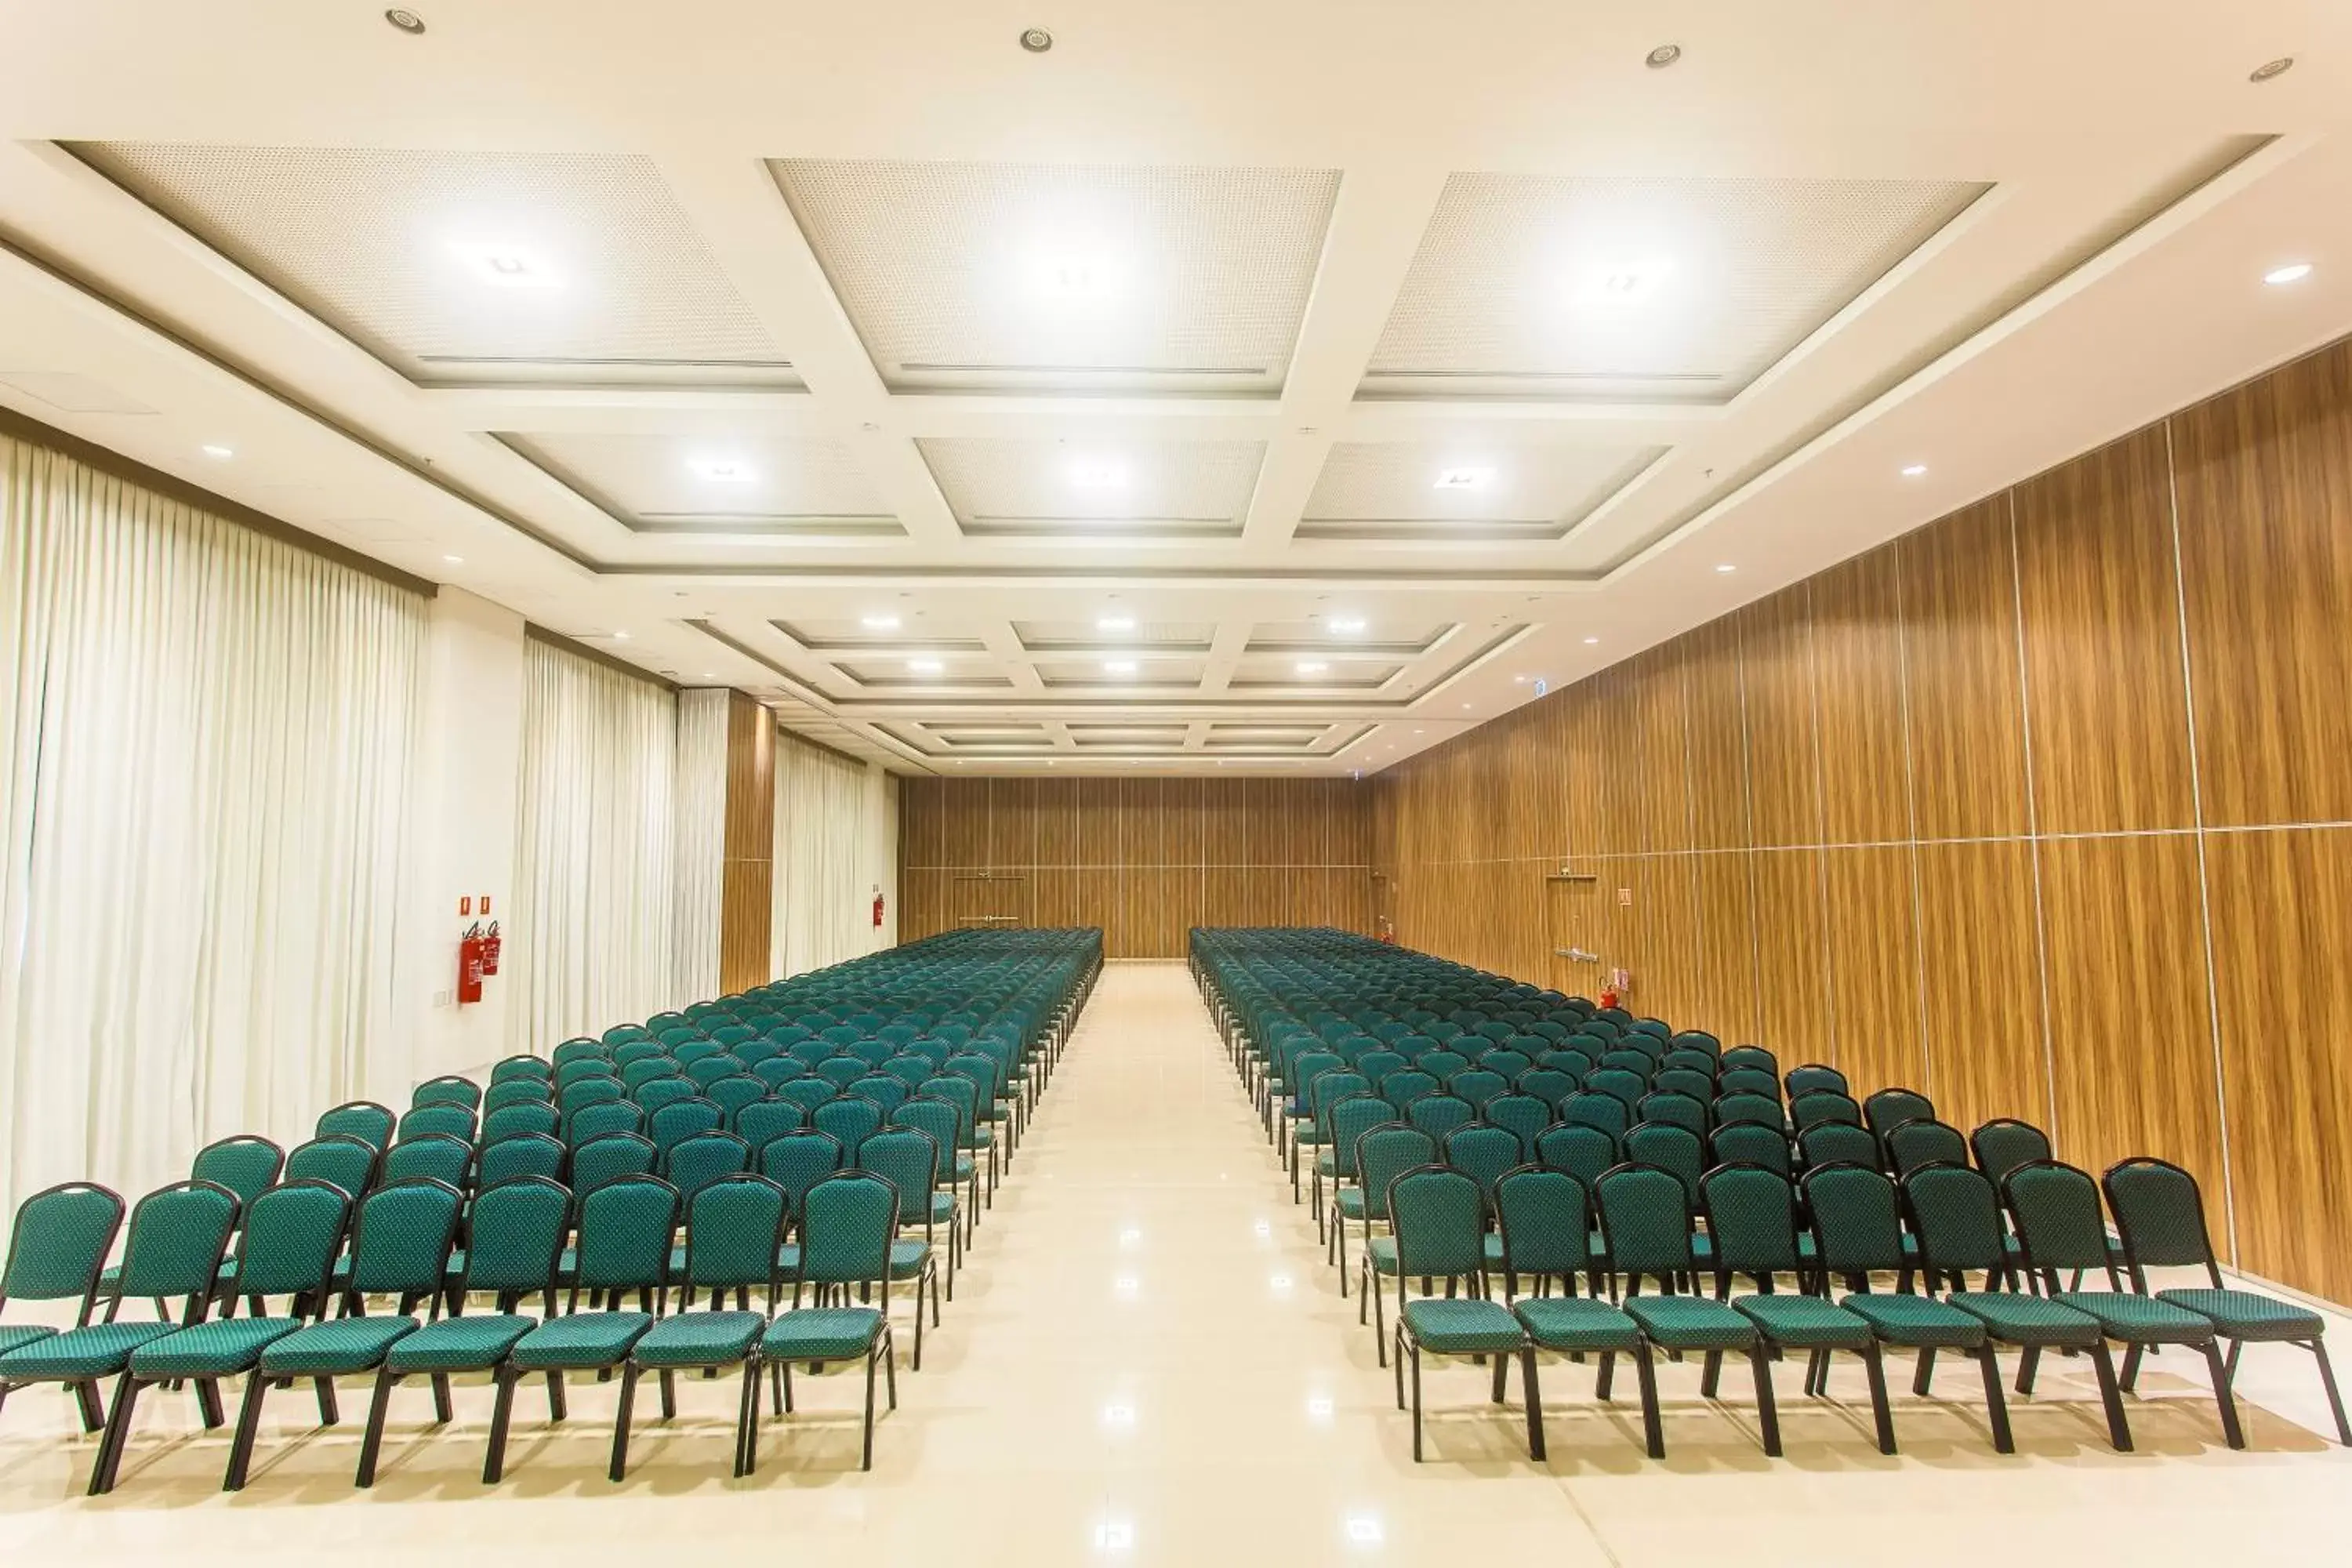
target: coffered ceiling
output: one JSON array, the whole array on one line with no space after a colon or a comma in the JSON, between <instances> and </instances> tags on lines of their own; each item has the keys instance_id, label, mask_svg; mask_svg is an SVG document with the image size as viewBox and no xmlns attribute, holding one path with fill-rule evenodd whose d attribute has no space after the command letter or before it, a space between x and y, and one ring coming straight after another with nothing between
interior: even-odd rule
<instances>
[{"instance_id":1,"label":"coffered ceiling","mask_svg":"<svg viewBox=\"0 0 2352 1568\"><path fill-rule=\"evenodd\" d=\"M0 61L0 404L678 679L751 689L795 728L906 771L1370 771L2352 327L2352 19L2294 4L1965 7L1483 5L1472 15L1337 0L1062 11L928 0L864 13L776 0L689 0L595 18L553 0L423 4L417 37L370 8L226 0L197 11L88 0L14 17Z\"/></svg>"}]
</instances>

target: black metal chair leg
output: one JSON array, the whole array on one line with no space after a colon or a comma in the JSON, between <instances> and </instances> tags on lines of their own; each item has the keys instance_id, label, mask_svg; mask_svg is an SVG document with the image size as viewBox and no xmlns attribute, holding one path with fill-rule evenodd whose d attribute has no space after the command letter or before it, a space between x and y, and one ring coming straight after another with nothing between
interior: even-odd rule
<instances>
[{"instance_id":1,"label":"black metal chair leg","mask_svg":"<svg viewBox=\"0 0 2352 1568\"><path fill-rule=\"evenodd\" d=\"M1705 1355L1701 1388L1702 1396L1710 1400L1717 1397L1722 1357L1722 1352L1711 1349Z\"/></svg>"},{"instance_id":2,"label":"black metal chair leg","mask_svg":"<svg viewBox=\"0 0 2352 1568\"><path fill-rule=\"evenodd\" d=\"M2123 1363L2119 1371L2119 1386L2126 1392L2136 1392L2137 1381L2146 1346L2136 1342L2127 1346Z\"/></svg>"},{"instance_id":3,"label":"black metal chair leg","mask_svg":"<svg viewBox=\"0 0 2352 1568\"><path fill-rule=\"evenodd\" d=\"M875 1411L874 1405L877 1352L870 1351L866 1359L864 1416L861 1470L871 1470Z\"/></svg>"},{"instance_id":4,"label":"black metal chair leg","mask_svg":"<svg viewBox=\"0 0 2352 1568\"><path fill-rule=\"evenodd\" d=\"M436 1426L447 1425L454 1417L451 1386L447 1373L436 1373L431 1375L430 1380L434 1400Z\"/></svg>"},{"instance_id":5,"label":"black metal chair leg","mask_svg":"<svg viewBox=\"0 0 2352 1568\"><path fill-rule=\"evenodd\" d=\"M112 1490L141 1384L127 1371L120 1379L93 1465L87 1490L90 1496L103 1495Z\"/></svg>"},{"instance_id":6,"label":"black metal chair leg","mask_svg":"<svg viewBox=\"0 0 2352 1568\"><path fill-rule=\"evenodd\" d=\"M318 1407L320 1425L331 1426L340 1423L339 1403L333 1379L327 1376L313 1378L314 1394Z\"/></svg>"},{"instance_id":7,"label":"black metal chair leg","mask_svg":"<svg viewBox=\"0 0 2352 1568\"><path fill-rule=\"evenodd\" d=\"M1926 1397L1929 1393L1937 1350L1932 1346L1924 1346L1919 1349L1916 1363L1913 1390L1915 1396Z\"/></svg>"},{"instance_id":8,"label":"black metal chair leg","mask_svg":"<svg viewBox=\"0 0 2352 1568\"><path fill-rule=\"evenodd\" d=\"M2132 1452L2133 1442L2120 1394L2112 1359L2105 1342L2103 1339L2089 1348L2097 1379L2113 1447L2118 1452Z\"/></svg>"},{"instance_id":9,"label":"black metal chair leg","mask_svg":"<svg viewBox=\"0 0 2352 1568\"><path fill-rule=\"evenodd\" d=\"M2202 1348L2208 1364L2221 1421L2228 1446L2234 1449L2242 1448L2246 1444L2228 1376L2225 1372L2218 1342L2209 1341Z\"/></svg>"},{"instance_id":10,"label":"black metal chair leg","mask_svg":"<svg viewBox=\"0 0 2352 1568\"><path fill-rule=\"evenodd\" d=\"M1764 1452L1770 1457L1780 1457L1781 1449L1776 1403L1770 1371L1771 1355L1769 1348L1760 1338L1750 1350L1749 1356L1753 1370Z\"/></svg>"},{"instance_id":11,"label":"black metal chair leg","mask_svg":"<svg viewBox=\"0 0 2352 1568\"><path fill-rule=\"evenodd\" d=\"M2027 1345L2022 1351L2016 1376L2015 1388L2020 1395L2032 1395L2036 1378L2041 1351L2039 1346Z\"/></svg>"},{"instance_id":12,"label":"black metal chair leg","mask_svg":"<svg viewBox=\"0 0 2352 1568\"><path fill-rule=\"evenodd\" d=\"M1409 1353L1411 1358L1412 1410L1413 1458L1417 1464L1423 1460L1423 1401L1420 1349L1417 1342L1403 1341L1401 1326L1398 1352L1401 1359Z\"/></svg>"},{"instance_id":13,"label":"black metal chair leg","mask_svg":"<svg viewBox=\"0 0 2352 1568\"><path fill-rule=\"evenodd\" d=\"M551 1423L559 1423L568 1418L568 1403L562 1371L550 1370L544 1374L548 1396L549 1418Z\"/></svg>"},{"instance_id":14,"label":"black metal chair leg","mask_svg":"<svg viewBox=\"0 0 2352 1568\"><path fill-rule=\"evenodd\" d=\"M372 1488L376 1472L391 1392L398 1379L387 1370L379 1369L373 1388L369 1415L354 1480L355 1487Z\"/></svg>"},{"instance_id":15,"label":"black metal chair leg","mask_svg":"<svg viewBox=\"0 0 2352 1568\"><path fill-rule=\"evenodd\" d=\"M501 1363L494 1371L494 1408L487 1444L482 1480L485 1485L493 1485L501 1480L515 1387L520 1376L510 1363Z\"/></svg>"},{"instance_id":16,"label":"black metal chair leg","mask_svg":"<svg viewBox=\"0 0 2352 1568\"><path fill-rule=\"evenodd\" d=\"M101 1430L106 1422L106 1413L96 1382L85 1380L72 1384L84 1433L94 1433ZM0 1392L0 1399L5 1399L5 1394Z\"/></svg>"},{"instance_id":17,"label":"black metal chair leg","mask_svg":"<svg viewBox=\"0 0 2352 1568\"><path fill-rule=\"evenodd\" d=\"M612 1451L608 1468L608 1479L616 1484L625 1479L635 1389L640 1371L633 1361L624 1364L621 1370L621 1382Z\"/></svg>"},{"instance_id":18,"label":"black metal chair leg","mask_svg":"<svg viewBox=\"0 0 2352 1568\"><path fill-rule=\"evenodd\" d=\"M224 1425L225 1420L217 1379L201 1378L196 1380L197 1401L201 1422L206 1430L215 1430Z\"/></svg>"},{"instance_id":19,"label":"black metal chair leg","mask_svg":"<svg viewBox=\"0 0 2352 1568\"><path fill-rule=\"evenodd\" d=\"M1665 1456L1657 1395L1654 1367L1650 1346L1645 1340L1637 1346L1634 1354L1636 1371L1643 1408L1646 1451L1651 1458L1663 1459Z\"/></svg>"},{"instance_id":20,"label":"black metal chair leg","mask_svg":"<svg viewBox=\"0 0 2352 1568\"><path fill-rule=\"evenodd\" d=\"M2319 1339L2315 1338L2305 1343L2315 1357L2323 1384L2336 1426L2340 1443L2352 1447L2352 1424L2347 1424L2346 1413L2325 1345ZM2233 1347L2231 1363L2231 1378L2234 1382L2237 1348Z\"/></svg>"},{"instance_id":21,"label":"black metal chair leg","mask_svg":"<svg viewBox=\"0 0 2352 1568\"><path fill-rule=\"evenodd\" d=\"M744 1363L736 1434L736 1451L733 1473L739 1479L750 1475L756 1463L756 1447L760 1383L760 1368L757 1353L747 1356Z\"/></svg>"},{"instance_id":22,"label":"black metal chair leg","mask_svg":"<svg viewBox=\"0 0 2352 1568\"><path fill-rule=\"evenodd\" d=\"M1987 1343L1975 1352L1979 1362L1986 1394L1989 1421L1991 1427L1996 1452L2011 1454L2015 1452L2013 1437L2009 1421L1997 1356L1992 1345Z\"/></svg>"},{"instance_id":23,"label":"black metal chair leg","mask_svg":"<svg viewBox=\"0 0 2352 1568\"><path fill-rule=\"evenodd\" d=\"M659 1386L662 1419L666 1421L674 1420L677 1415L675 1382L675 1369L664 1367L657 1372L657 1379Z\"/></svg>"},{"instance_id":24,"label":"black metal chair leg","mask_svg":"<svg viewBox=\"0 0 2352 1568\"><path fill-rule=\"evenodd\" d=\"M1530 1345L1521 1352L1523 1378L1530 1456L1535 1462L1543 1462L1548 1458L1536 1352ZM1506 1358L1498 1356L1498 1365Z\"/></svg>"},{"instance_id":25,"label":"black metal chair leg","mask_svg":"<svg viewBox=\"0 0 2352 1568\"><path fill-rule=\"evenodd\" d=\"M1605 1403L1610 1400L1615 1367L1616 1352L1612 1351L1602 1351L1596 1375L1595 1393L1596 1400Z\"/></svg>"},{"instance_id":26,"label":"black metal chair leg","mask_svg":"<svg viewBox=\"0 0 2352 1568\"><path fill-rule=\"evenodd\" d=\"M259 1417L270 1381L257 1365L247 1380L223 1482L223 1491L242 1490L247 1481L252 1450L257 1437Z\"/></svg>"},{"instance_id":27,"label":"black metal chair leg","mask_svg":"<svg viewBox=\"0 0 2352 1568\"><path fill-rule=\"evenodd\" d=\"M1877 1344L1874 1342L1864 1347L1860 1352L1865 1367L1879 1449L1883 1454L1895 1455L1897 1448L1884 1368L1883 1355Z\"/></svg>"}]
</instances>

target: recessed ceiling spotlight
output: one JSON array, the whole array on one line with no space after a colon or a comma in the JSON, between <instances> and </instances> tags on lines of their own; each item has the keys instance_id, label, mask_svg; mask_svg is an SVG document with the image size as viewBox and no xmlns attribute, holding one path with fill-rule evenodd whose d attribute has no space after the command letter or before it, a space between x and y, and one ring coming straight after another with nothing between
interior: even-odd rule
<instances>
[{"instance_id":1,"label":"recessed ceiling spotlight","mask_svg":"<svg viewBox=\"0 0 2352 1568\"><path fill-rule=\"evenodd\" d=\"M1514 676L1514 684L1526 684L1528 679L1527 675L1523 673Z\"/></svg>"},{"instance_id":2,"label":"recessed ceiling spotlight","mask_svg":"<svg viewBox=\"0 0 2352 1568\"><path fill-rule=\"evenodd\" d=\"M1583 638L1583 642L1588 646L1598 645L1601 639L1594 636L1589 636Z\"/></svg>"},{"instance_id":3,"label":"recessed ceiling spotlight","mask_svg":"<svg viewBox=\"0 0 2352 1568\"><path fill-rule=\"evenodd\" d=\"M1108 659L1104 661L1102 667L1105 672L1113 675L1131 675L1137 672L1138 665L1134 659Z\"/></svg>"},{"instance_id":4,"label":"recessed ceiling spotlight","mask_svg":"<svg viewBox=\"0 0 2352 1568\"><path fill-rule=\"evenodd\" d=\"M1465 702L1461 705L1465 710L1468 710L1473 708L1473 704L1469 702Z\"/></svg>"},{"instance_id":5,"label":"recessed ceiling spotlight","mask_svg":"<svg viewBox=\"0 0 2352 1568\"><path fill-rule=\"evenodd\" d=\"M234 449L226 446L216 444L205 444L202 448L204 455L217 460L226 460L234 458Z\"/></svg>"},{"instance_id":6,"label":"recessed ceiling spotlight","mask_svg":"<svg viewBox=\"0 0 2352 1568\"><path fill-rule=\"evenodd\" d=\"M1621 259L1592 268L1577 280L1573 293L1575 302L1590 310L1606 313L1625 310L1648 300L1670 268L1663 259Z\"/></svg>"},{"instance_id":7,"label":"recessed ceiling spotlight","mask_svg":"<svg viewBox=\"0 0 2352 1568\"><path fill-rule=\"evenodd\" d=\"M1108 489L1120 488L1127 484L1128 475L1124 467L1115 462L1102 459L1086 459L1072 463L1069 471L1069 480L1074 487L1085 489Z\"/></svg>"},{"instance_id":8,"label":"recessed ceiling spotlight","mask_svg":"<svg viewBox=\"0 0 2352 1568\"><path fill-rule=\"evenodd\" d=\"M1333 633L1344 635L1361 634L1366 628L1367 624L1364 618L1358 616L1335 616L1326 617L1327 627Z\"/></svg>"},{"instance_id":9,"label":"recessed ceiling spotlight","mask_svg":"<svg viewBox=\"0 0 2352 1568\"><path fill-rule=\"evenodd\" d=\"M755 477L749 466L738 459L715 458L688 458L688 466L698 477L710 482L728 483L748 483Z\"/></svg>"},{"instance_id":10,"label":"recessed ceiling spotlight","mask_svg":"<svg viewBox=\"0 0 2352 1568\"><path fill-rule=\"evenodd\" d=\"M2263 274L2263 283L2273 286L2281 286L2301 281L2311 274L2313 268L2309 263L2298 262L2279 267Z\"/></svg>"},{"instance_id":11,"label":"recessed ceiling spotlight","mask_svg":"<svg viewBox=\"0 0 2352 1568\"><path fill-rule=\"evenodd\" d=\"M1919 463L1914 463L1904 466L1899 471L1904 478L1916 478L1924 476L1927 471L1927 465Z\"/></svg>"},{"instance_id":12,"label":"recessed ceiling spotlight","mask_svg":"<svg viewBox=\"0 0 2352 1568\"><path fill-rule=\"evenodd\" d=\"M1300 661L1297 666L1297 672L1301 676L1319 675L1327 672L1329 667L1327 662L1317 660Z\"/></svg>"},{"instance_id":13,"label":"recessed ceiling spotlight","mask_svg":"<svg viewBox=\"0 0 2352 1568\"><path fill-rule=\"evenodd\" d=\"M707 671L702 673L701 679L716 679L715 672L710 672Z\"/></svg>"},{"instance_id":14,"label":"recessed ceiling spotlight","mask_svg":"<svg viewBox=\"0 0 2352 1568\"><path fill-rule=\"evenodd\" d=\"M464 558L460 555L446 552L442 559L447 563L454 564L464 564Z\"/></svg>"},{"instance_id":15,"label":"recessed ceiling spotlight","mask_svg":"<svg viewBox=\"0 0 2352 1568\"><path fill-rule=\"evenodd\" d=\"M1466 490L1483 488L1494 479L1494 469L1486 468L1456 468L1440 470L1433 488L1443 490Z\"/></svg>"},{"instance_id":16,"label":"recessed ceiling spotlight","mask_svg":"<svg viewBox=\"0 0 2352 1568\"><path fill-rule=\"evenodd\" d=\"M421 16L410 10L396 7L387 9L383 14L385 21L396 29L412 36L422 36L426 30L426 25Z\"/></svg>"},{"instance_id":17,"label":"recessed ceiling spotlight","mask_svg":"<svg viewBox=\"0 0 2352 1568\"><path fill-rule=\"evenodd\" d=\"M1134 616L1120 615L1100 616L1096 623L1098 630L1108 632L1118 632L1132 631L1137 624Z\"/></svg>"},{"instance_id":18,"label":"recessed ceiling spotlight","mask_svg":"<svg viewBox=\"0 0 2352 1568\"><path fill-rule=\"evenodd\" d=\"M479 280L499 287L515 289L550 289L561 287L563 280L543 258L528 247L504 241L461 240L449 242L449 250L472 268Z\"/></svg>"},{"instance_id":19,"label":"recessed ceiling spotlight","mask_svg":"<svg viewBox=\"0 0 2352 1568\"><path fill-rule=\"evenodd\" d=\"M2249 80L2255 83L2267 82L2285 73L2294 63L2294 57L2281 57L2266 62L2253 69L2249 76Z\"/></svg>"},{"instance_id":20,"label":"recessed ceiling spotlight","mask_svg":"<svg viewBox=\"0 0 2352 1568\"><path fill-rule=\"evenodd\" d=\"M927 658L919 658L908 660L908 668L910 672L919 675L936 675L941 673L944 667L940 659Z\"/></svg>"},{"instance_id":21,"label":"recessed ceiling spotlight","mask_svg":"<svg viewBox=\"0 0 2352 1568\"><path fill-rule=\"evenodd\" d=\"M1645 64L1649 68L1661 69L1672 66L1679 60L1683 51L1678 44L1666 43L1654 48L1645 56Z\"/></svg>"},{"instance_id":22,"label":"recessed ceiling spotlight","mask_svg":"<svg viewBox=\"0 0 2352 1568\"><path fill-rule=\"evenodd\" d=\"M1020 47L1025 51L1041 55L1051 50L1055 42L1052 33L1042 27L1030 27L1023 31L1019 37Z\"/></svg>"},{"instance_id":23,"label":"recessed ceiling spotlight","mask_svg":"<svg viewBox=\"0 0 2352 1568\"><path fill-rule=\"evenodd\" d=\"M1718 563L1715 569L1719 574L1728 574L1736 571L1736 567L1733 563Z\"/></svg>"},{"instance_id":24,"label":"recessed ceiling spotlight","mask_svg":"<svg viewBox=\"0 0 2352 1568\"><path fill-rule=\"evenodd\" d=\"M902 623L897 615L885 613L866 616L861 618L861 626L868 630L878 631L897 630Z\"/></svg>"},{"instance_id":25,"label":"recessed ceiling spotlight","mask_svg":"<svg viewBox=\"0 0 2352 1568\"><path fill-rule=\"evenodd\" d=\"M617 630L612 634L613 640L619 641L626 641L630 639L630 633L625 630Z\"/></svg>"}]
</instances>

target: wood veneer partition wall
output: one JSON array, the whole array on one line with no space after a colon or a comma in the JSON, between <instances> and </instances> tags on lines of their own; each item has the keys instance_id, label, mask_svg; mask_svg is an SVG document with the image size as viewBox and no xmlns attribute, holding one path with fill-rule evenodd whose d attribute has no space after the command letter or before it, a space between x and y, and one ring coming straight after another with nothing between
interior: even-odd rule
<instances>
[{"instance_id":1,"label":"wood veneer partition wall","mask_svg":"<svg viewBox=\"0 0 2352 1568\"><path fill-rule=\"evenodd\" d=\"M775 726L772 714L742 691L730 691L728 714L726 815L724 823L719 970L722 991L732 994L772 980L772 966Z\"/></svg>"},{"instance_id":2,"label":"wood veneer partition wall","mask_svg":"<svg viewBox=\"0 0 2352 1568\"><path fill-rule=\"evenodd\" d=\"M900 931L906 941L991 916L1004 924L1102 927L1109 957L1182 957L1187 930L1195 925L1301 924L1369 931L1372 908L1370 855L1370 786L1349 779L1090 778L906 779L901 784Z\"/></svg>"},{"instance_id":3,"label":"wood veneer partition wall","mask_svg":"<svg viewBox=\"0 0 2352 1568\"><path fill-rule=\"evenodd\" d=\"M1609 965L1633 971L1636 1009L1845 1068L1864 1085L1915 1084L1956 1124L2015 1114L2052 1129L2062 1157L2094 1170L2133 1152L2179 1159L2200 1174L2218 1242L2250 1273L2352 1301L2352 1207L2320 1194L2352 1162L2352 347L2339 343L2023 483L1470 732L1377 780L1375 863L1393 873L1401 940L1463 961L1589 993ZM1599 965L1556 958L1559 944L1599 952Z\"/></svg>"}]
</instances>

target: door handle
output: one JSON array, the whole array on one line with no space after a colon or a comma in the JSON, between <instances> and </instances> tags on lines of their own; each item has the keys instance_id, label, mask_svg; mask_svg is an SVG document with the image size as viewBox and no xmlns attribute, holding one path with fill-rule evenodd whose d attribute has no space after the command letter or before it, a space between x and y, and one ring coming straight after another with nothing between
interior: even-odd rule
<instances>
[{"instance_id":1,"label":"door handle","mask_svg":"<svg viewBox=\"0 0 2352 1568\"><path fill-rule=\"evenodd\" d=\"M1554 948L1555 955L1565 958L1576 963L1595 963L1599 962L1598 954L1571 946L1564 948Z\"/></svg>"}]
</instances>

